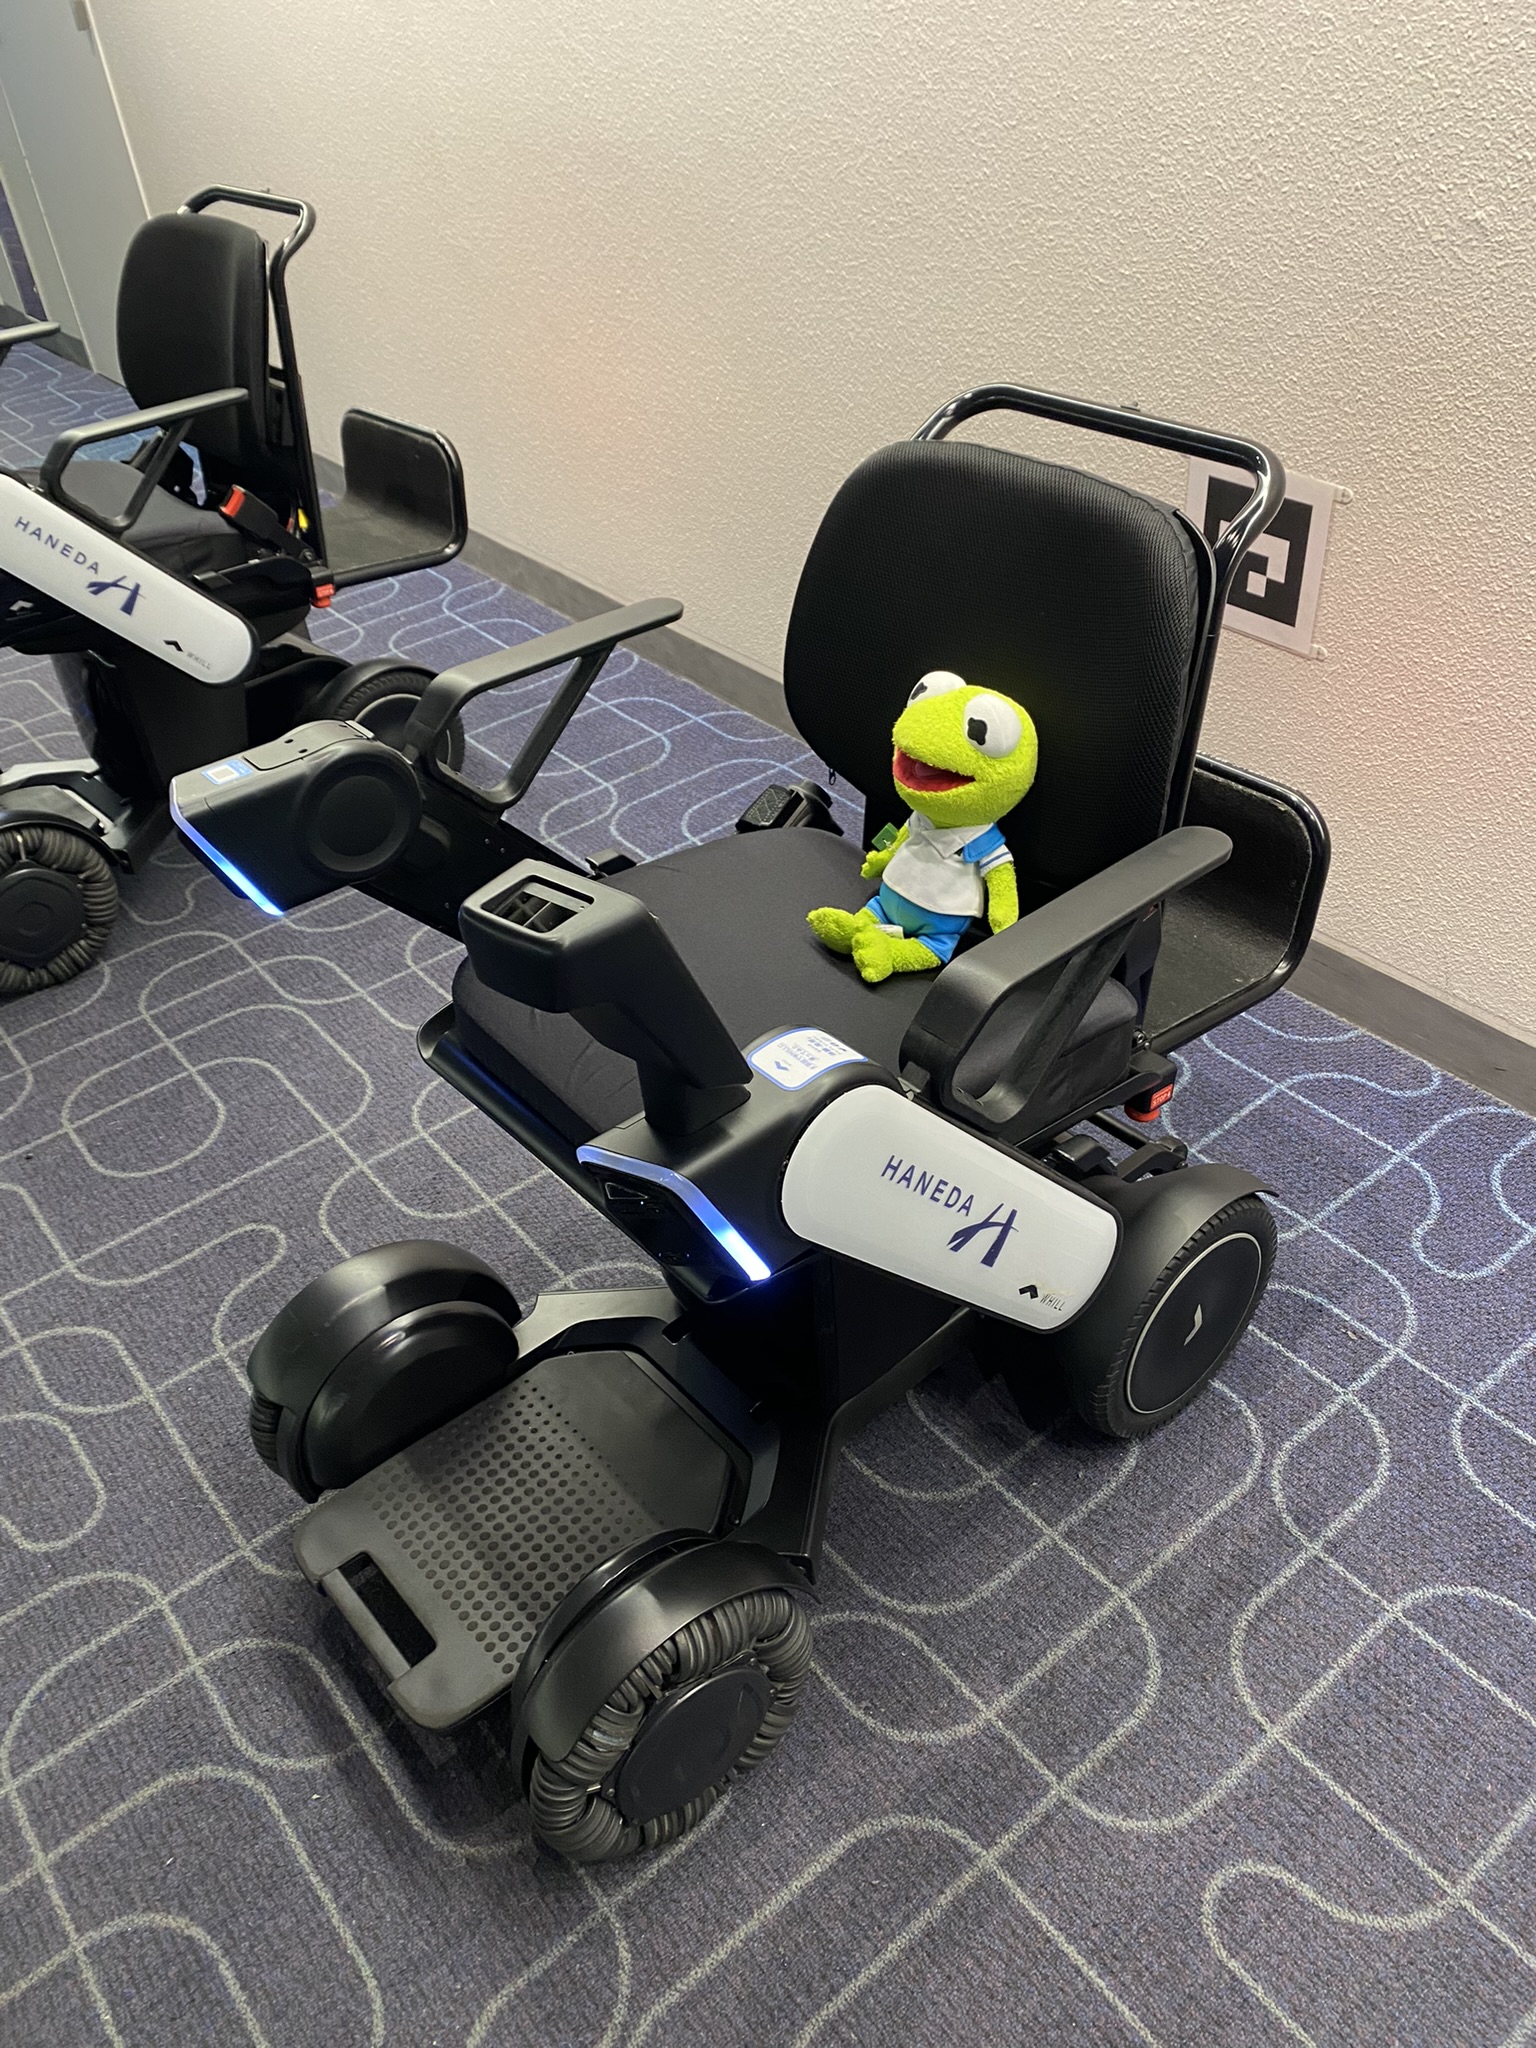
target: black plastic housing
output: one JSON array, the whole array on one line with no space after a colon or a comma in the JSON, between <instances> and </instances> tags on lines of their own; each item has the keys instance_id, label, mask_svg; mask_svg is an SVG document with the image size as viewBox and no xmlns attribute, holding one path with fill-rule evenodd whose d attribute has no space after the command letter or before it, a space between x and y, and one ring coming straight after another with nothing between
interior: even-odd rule
<instances>
[{"instance_id":1,"label":"black plastic housing","mask_svg":"<svg viewBox=\"0 0 1536 2048\"><path fill-rule=\"evenodd\" d=\"M470 895L460 909L460 929L477 974L486 986L539 1010L572 1014L594 1038L636 1062L647 1119L664 1135L692 1132L745 1100L749 1070L714 1009L653 914L640 901L595 879L578 878L538 860L524 860Z\"/></svg>"},{"instance_id":2,"label":"black plastic housing","mask_svg":"<svg viewBox=\"0 0 1536 2048\"><path fill-rule=\"evenodd\" d=\"M792 785L770 784L758 795L736 821L735 830L739 833L792 828L823 830L843 837L842 828L832 814L832 797L826 789L812 781L804 780Z\"/></svg>"},{"instance_id":3,"label":"black plastic housing","mask_svg":"<svg viewBox=\"0 0 1536 2048\"><path fill-rule=\"evenodd\" d=\"M937 1107L1004 1141L1020 1142L1035 1134L1043 1093L1055 1063L1104 990L1146 910L1220 867L1232 854L1232 840L1210 827L1184 826L1164 835L958 956L941 970L908 1028L901 1049L903 1078L924 1090ZM1052 1101L1049 1115L1062 1117L1067 1105Z\"/></svg>"},{"instance_id":4,"label":"black plastic housing","mask_svg":"<svg viewBox=\"0 0 1536 2048\"><path fill-rule=\"evenodd\" d=\"M754 1068L740 1104L695 1131L667 1135L641 1115L600 1134L578 1149L577 1157L593 1176L598 1200L608 1217L665 1268L674 1283L701 1300L722 1301L769 1277L814 1250L785 1225L779 1200L785 1166L804 1131L834 1098L857 1086L900 1087L888 1070L865 1059L851 1059L789 1089ZM781 1034L771 1032L748 1047L749 1055Z\"/></svg>"},{"instance_id":5,"label":"black plastic housing","mask_svg":"<svg viewBox=\"0 0 1536 2048\"><path fill-rule=\"evenodd\" d=\"M342 885L362 883L394 864L412 843L422 814L422 793L415 771L402 755L355 724L327 718L302 725L278 740L176 776L171 789L172 813L181 829L206 856L229 864L277 910L288 910Z\"/></svg>"}]
</instances>

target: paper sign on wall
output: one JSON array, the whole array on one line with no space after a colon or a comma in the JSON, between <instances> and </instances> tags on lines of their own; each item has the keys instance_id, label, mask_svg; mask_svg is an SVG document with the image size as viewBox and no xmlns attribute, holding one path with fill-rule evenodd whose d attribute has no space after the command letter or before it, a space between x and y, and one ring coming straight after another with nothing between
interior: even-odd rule
<instances>
[{"instance_id":1,"label":"paper sign on wall","mask_svg":"<svg viewBox=\"0 0 1536 2048\"><path fill-rule=\"evenodd\" d=\"M1285 499L1273 522L1240 562L1227 599L1224 626L1307 656L1322 655L1313 638L1333 506L1350 495L1330 482L1288 473ZM1253 491L1254 480L1247 471L1198 458L1190 458L1186 512L1214 546Z\"/></svg>"}]
</instances>

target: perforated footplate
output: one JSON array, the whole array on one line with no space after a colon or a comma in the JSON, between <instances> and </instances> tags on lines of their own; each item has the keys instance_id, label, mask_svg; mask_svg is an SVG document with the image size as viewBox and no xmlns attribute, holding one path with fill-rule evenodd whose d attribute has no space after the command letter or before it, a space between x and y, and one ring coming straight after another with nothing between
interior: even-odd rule
<instances>
[{"instance_id":1,"label":"perforated footplate","mask_svg":"<svg viewBox=\"0 0 1536 2048\"><path fill-rule=\"evenodd\" d=\"M477 1711L509 1686L539 1625L578 1580L627 1546L670 1529L716 1529L732 1476L728 1455L635 1358L608 1350L546 1360L501 1391L322 1503L300 1526L294 1544L305 1574L334 1596L385 1667L392 1697L411 1718L428 1727L448 1727ZM358 1559L371 1559L428 1632L434 1648L413 1665L351 1589Z\"/></svg>"}]
</instances>

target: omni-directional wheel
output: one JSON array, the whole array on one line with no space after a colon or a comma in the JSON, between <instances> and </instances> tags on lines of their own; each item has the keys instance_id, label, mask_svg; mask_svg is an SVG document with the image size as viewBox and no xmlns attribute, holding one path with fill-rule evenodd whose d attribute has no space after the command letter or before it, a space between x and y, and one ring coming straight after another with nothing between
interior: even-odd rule
<instances>
[{"instance_id":1,"label":"omni-directional wheel","mask_svg":"<svg viewBox=\"0 0 1536 2048\"><path fill-rule=\"evenodd\" d=\"M66 827L23 825L0 830L0 995L24 994L72 980L98 957L113 927L118 912L118 891L112 867L84 835Z\"/></svg>"},{"instance_id":2,"label":"omni-directional wheel","mask_svg":"<svg viewBox=\"0 0 1536 2048\"><path fill-rule=\"evenodd\" d=\"M535 1827L549 1846L580 1864L609 1860L669 1842L698 1824L732 1782L763 1763L778 1746L793 1719L810 1666L811 1636L802 1609L790 1593L772 1588L747 1592L720 1603L673 1634L625 1676L589 1722L568 1754L557 1762L537 1754L528 1791Z\"/></svg>"},{"instance_id":3,"label":"omni-directional wheel","mask_svg":"<svg viewBox=\"0 0 1536 2048\"><path fill-rule=\"evenodd\" d=\"M1276 1244L1275 1220L1249 1177L1218 1165L1198 1165L1117 1190L1112 1198L1123 1213L1124 1234L1117 1260L1099 1293L1082 1316L1048 1344L1080 1417L1103 1435L1127 1440L1145 1435L1187 1407L1226 1362L1251 1320L1269 1280Z\"/></svg>"},{"instance_id":4,"label":"omni-directional wheel","mask_svg":"<svg viewBox=\"0 0 1536 2048\"><path fill-rule=\"evenodd\" d=\"M351 1482L505 1384L516 1368L518 1305L508 1289L478 1258L453 1246L422 1240L381 1246L330 1269L298 1293L265 1329L248 1359L250 1437L261 1460L308 1501Z\"/></svg>"},{"instance_id":5,"label":"omni-directional wheel","mask_svg":"<svg viewBox=\"0 0 1536 2048\"><path fill-rule=\"evenodd\" d=\"M376 737L397 748L402 744L405 729L432 671L381 658L352 667L333 680L316 700L310 716L346 719L362 725ZM456 770L463 766L466 741L461 719L454 716L438 745L437 758Z\"/></svg>"}]
</instances>

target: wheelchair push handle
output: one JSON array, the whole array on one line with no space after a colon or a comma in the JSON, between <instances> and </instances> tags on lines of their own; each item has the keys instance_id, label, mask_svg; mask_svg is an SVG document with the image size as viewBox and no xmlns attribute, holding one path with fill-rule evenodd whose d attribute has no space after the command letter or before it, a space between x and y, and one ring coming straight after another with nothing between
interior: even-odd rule
<instances>
[{"instance_id":1,"label":"wheelchair push handle","mask_svg":"<svg viewBox=\"0 0 1536 2048\"><path fill-rule=\"evenodd\" d=\"M299 499L306 537L318 557L324 559L324 523L286 289L286 274L289 263L312 234L318 216L309 202L267 192L222 185L203 188L182 205L181 213L196 215L217 204L229 204L293 217L296 224L290 233L270 252L267 264L267 283L281 367L281 401L286 410L299 484Z\"/></svg>"},{"instance_id":2,"label":"wheelchair push handle","mask_svg":"<svg viewBox=\"0 0 1536 2048\"><path fill-rule=\"evenodd\" d=\"M746 1100L750 1070L711 1003L654 915L636 898L602 882L579 876L532 858L519 863L467 897L459 913L460 930L475 970L483 984L536 1010L573 1015L594 1038L636 1063L647 1120L659 1131L674 1135L697 1130Z\"/></svg>"},{"instance_id":3,"label":"wheelchair push handle","mask_svg":"<svg viewBox=\"0 0 1536 2048\"><path fill-rule=\"evenodd\" d=\"M217 185L202 189L187 200L179 210L184 213L198 214L217 204L229 204L282 214L294 218L298 224L281 246L285 262L310 238L316 224L316 211L308 202L271 193L229 186Z\"/></svg>"},{"instance_id":4,"label":"wheelchair push handle","mask_svg":"<svg viewBox=\"0 0 1536 2048\"><path fill-rule=\"evenodd\" d=\"M940 442L966 420L990 411L1011 410L1242 469L1255 478L1254 489L1214 547L1218 588L1224 593L1239 562L1276 516L1285 497L1286 481L1282 460L1263 444L1143 413L1131 407L1117 407L1013 384L998 383L977 387L956 397L924 423L913 439Z\"/></svg>"}]
</instances>

